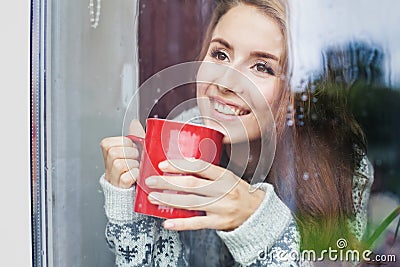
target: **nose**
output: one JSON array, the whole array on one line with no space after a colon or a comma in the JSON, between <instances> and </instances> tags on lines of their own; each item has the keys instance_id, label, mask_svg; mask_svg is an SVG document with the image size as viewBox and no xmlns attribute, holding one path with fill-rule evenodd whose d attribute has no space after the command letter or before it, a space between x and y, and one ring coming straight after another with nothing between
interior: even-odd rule
<instances>
[{"instance_id":1,"label":"nose","mask_svg":"<svg viewBox=\"0 0 400 267\"><path fill-rule=\"evenodd\" d=\"M244 93L243 92L243 79L246 79L246 77L236 69L228 67L224 66L226 67L221 68L216 79L215 78L215 83L220 91L224 93L232 92L238 94Z\"/></svg>"}]
</instances>

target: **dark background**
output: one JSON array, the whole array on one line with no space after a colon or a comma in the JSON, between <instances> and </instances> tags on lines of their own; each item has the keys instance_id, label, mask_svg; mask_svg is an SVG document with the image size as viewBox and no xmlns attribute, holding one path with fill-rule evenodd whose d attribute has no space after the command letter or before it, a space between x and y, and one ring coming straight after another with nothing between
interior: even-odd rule
<instances>
[{"instance_id":1,"label":"dark background","mask_svg":"<svg viewBox=\"0 0 400 267\"><path fill-rule=\"evenodd\" d=\"M198 0L194 1L184 0L161 0L157 1L147 0L140 0L138 43L139 49L139 84L141 84L153 75L167 67L184 62L197 60L200 52L202 41L216 1L214 0ZM171 109L185 100L195 98L195 89L194 84L189 84L170 91L165 96L163 91L152 90L140 95L140 114L142 122L148 117L156 117L165 118ZM155 99L159 99L157 105L154 104ZM153 107L150 111L148 107Z\"/></svg>"}]
</instances>

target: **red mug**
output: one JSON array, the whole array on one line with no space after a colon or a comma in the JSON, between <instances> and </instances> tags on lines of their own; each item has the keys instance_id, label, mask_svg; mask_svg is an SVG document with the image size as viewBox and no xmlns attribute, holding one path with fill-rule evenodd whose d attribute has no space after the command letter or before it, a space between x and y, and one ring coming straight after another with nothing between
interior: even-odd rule
<instances>
[{"instance_id":1,"label":"red mug","mask_svg":"<svg viewBox=\"0 0 400 267\"><path fill-rule=\"evenodd\" d=\"M159 163L166 160L190 158L193 159L200 159L215 165L219 164L222 151L222 140L224 136L221 132L202 125L172 121L162 119L150 118L146 120L146 132L145 139L131 135L126 136L134 142L139 144L142 148L139 175L137 180L135 201L134 206L134 211L140 213L162 218L183 218L204 215L204 212L169 207L161 205L154 205L148 201L148 194L151 192L160 192L164 191L151 189L144 183L149 176L170 175L161 171L158 167Z\"/></svg>"}]
</instances>

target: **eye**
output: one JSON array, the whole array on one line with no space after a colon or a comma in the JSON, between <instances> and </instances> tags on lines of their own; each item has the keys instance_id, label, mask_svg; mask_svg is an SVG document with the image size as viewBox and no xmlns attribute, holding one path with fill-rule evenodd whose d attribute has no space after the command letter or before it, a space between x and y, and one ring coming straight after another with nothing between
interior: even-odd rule
<instances>
[{"instance_id":1,"label":"eye","mask_svg":"<svg viewBox=\"0 0 400 267\"><path fill-rule=\"evenodd\" d=\"M266 62L258 62L260 63L256 63L252 68L254 69L258 72L265 73L270 75L275 76L275 72L271 66Z\"/></svg>"},{"instance_id":2,"label":"eye","mask_svg":"<svg viewBox=\"0 0 400 267\"><path fill-rule=\"evenodd\" d=\"M227 60L228 59L228 55L224 52L220 50L216 49L214 50L212 50L210 54L211 56L212 57L218 60L223 61Z\"/></svg>"}]
</instances>

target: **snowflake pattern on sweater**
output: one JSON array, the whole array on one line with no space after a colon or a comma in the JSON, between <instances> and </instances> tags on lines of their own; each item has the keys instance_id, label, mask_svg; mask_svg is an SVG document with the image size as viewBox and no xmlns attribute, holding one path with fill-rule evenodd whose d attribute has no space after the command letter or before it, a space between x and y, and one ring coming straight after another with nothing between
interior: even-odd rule
<instances>
[{"instance_id":1,"label":"snowflake pattern on sweater","mask_svg":"<svg viewBox=\"0 0 400 267\"><path fill-rule=\"evenodd\" d=\"M109 223L106 229L106 236L109 247L112 248L116 255L116 266L186 266L183 255L182 247L178 235L170 233L161 226L161 220L149 217L143 217L143 219L129 223Z\"/></svg>"},{"instance_id":2,"label":"snowflake pattern on sweater","mask_svg":"<svg viewBox=\"0 0 400 267\"><path fill-rule=\"evenodd\" d=\"M249 219L236 229L230 232L218 231L207 229L192 231L184 231L180 232L167 230L162 227L162 219L135 213L133 211L133 202L128 205L122 202L112 203L114 193L118 194L118 190L106 181L103 174L100 180L106 199L106 211L109 221L106 227L106 239L109 246L116 255L116 266L122 267L133 266L206 266L256 266L311 266L311 263L305 261L280 259L273 255L291 255L300 251L300 239L296 224L289 210L274 192L272 186L264 183L260 188L266 191L266 198L257 210ZM354 176L353 197L356 203L363 203L355 209L356 220L350 223L356 236L360 239L366 226L366 217L367 201L369 197L369 188L373 180L371 166L366 165L362 176ZM131 217L127 219L109 211L117 206L121 207L130 206ZM125 200L131 201L134 194L134 188L124 190L130 192L131 196ZM359 191L360 183L367 190ZM371 178L368 182L365 177ZM367 159L363 162L368 163Z\"/></svg>"}]
</instances>

